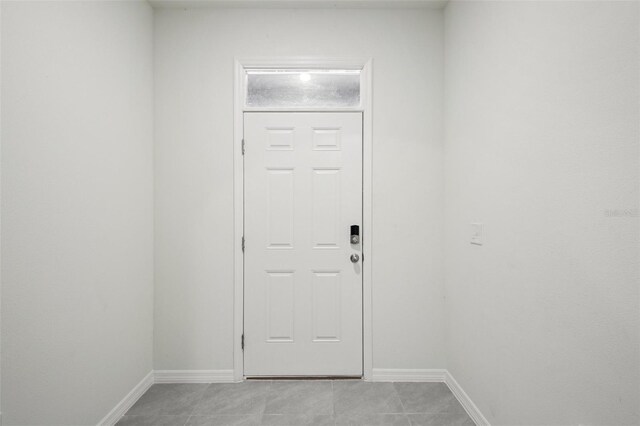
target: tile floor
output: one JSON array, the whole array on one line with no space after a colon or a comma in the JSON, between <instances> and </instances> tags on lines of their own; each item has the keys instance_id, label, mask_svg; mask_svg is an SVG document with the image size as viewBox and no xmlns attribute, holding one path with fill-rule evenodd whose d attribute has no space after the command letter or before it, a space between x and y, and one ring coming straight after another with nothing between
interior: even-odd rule
<instances>
[{"instance_id":1,"label":"tile floor","mask_svg":"<svg viewBox=\"0 0 640 426\"><path fill-rule=\"evenodd\" d=\"M374 383L357 380L292 381L246 381L241 383L219 384L157 384L151 387L126 414L117 425L122 426L147 425L170 426L195 426L270 425L274 426L341 425L366 426L370 425L437 426L474 426L473 422L444 383Z\"/></svg>"}]
</instances>

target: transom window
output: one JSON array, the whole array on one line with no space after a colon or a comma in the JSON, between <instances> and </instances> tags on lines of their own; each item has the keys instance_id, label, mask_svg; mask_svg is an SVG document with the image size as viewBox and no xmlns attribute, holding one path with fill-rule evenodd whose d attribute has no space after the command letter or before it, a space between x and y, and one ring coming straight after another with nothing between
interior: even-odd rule
<instances>
[{"instance_id":1,"label":"transom window","mask_svg":"<svg viewBox=\"0 0 640 426\"><path fill-rule=\"evenodd\" d=\"M359 108L361 104L361 69L355 69L327 70L323 69L246 69L246 79L245 108L302 108L306 109L313 108L323 109L334 108Z\"/></svg>"}]
</instances>

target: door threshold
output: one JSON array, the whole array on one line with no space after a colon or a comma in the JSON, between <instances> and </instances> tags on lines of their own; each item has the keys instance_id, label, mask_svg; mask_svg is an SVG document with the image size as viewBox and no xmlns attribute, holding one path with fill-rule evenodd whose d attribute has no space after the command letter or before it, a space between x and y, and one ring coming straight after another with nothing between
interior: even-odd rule
<instances>
[{"instance_id":1,"label":"door threshold","mask_svg":"<svg viewBox=\"0 0 640 426\"><path fill-rule=\"evenodd\" d=\"M364 378L361 376L245 376L245 380L257 380L255 381L264 380L271 380L269 381L278 380L361 380Z\"/></svg>"}]
</instances>

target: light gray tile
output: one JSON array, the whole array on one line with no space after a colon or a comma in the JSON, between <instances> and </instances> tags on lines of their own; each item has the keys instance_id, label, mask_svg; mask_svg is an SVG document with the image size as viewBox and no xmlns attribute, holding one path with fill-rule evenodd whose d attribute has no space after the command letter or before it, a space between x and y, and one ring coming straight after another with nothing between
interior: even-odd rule
<instances>
[{"instance_id":1,"label":"light gray tile","mask_svg":"<svg viewBox=\"0 0 640 426\"><path fill-rule=\"evenodd\" d=\"M397 393L392 383L375 383L359 381L336 381L333 383L334 389L334 409L336 414L349 413L403 413L403 408Z\"/></svg>"},{"instance_id":2,"label":"light gray tile","mask_svg":"<svg viewBox=\"0 0 640 426\"><path fill-rule=\"evenodd\" d=\"M151 387L134 405L126 414L130 415L190 415L195 405L209 385L205 384L156 384Z\"/></svg>"},{"instance_id":3,"label":"light gray tile","mask_svg":"<svg viewBox=\"0 0 640 426\"><path fill-rule=\"evenodd\" d=\"M404 407L406 413L435 413L455 410L459 404L454 395L444 383L393 383Z\"/></svg>"},{"instance_id":4,"label":"light gray tile","mask_svg":"<svg viewBox=\"0 0 640 426\"><path fill-rule=\"evenodd\" d=\"M269 385L267 396L265 414L333 414L332 385L330 381L274 381Z\"/></svg>"},{"instance_id":5,"label":"light gray tile","mask_svg":"<svg viewBox=\"0 0 640 426\"><path fill-rule=\"evenodd\" d=\"M410 424L406 414L384 414L362 413L360 414L342 414L337 416L336 421L336 426L409 426Z\"/></svg>"},{"instance_id":6,"label":"light gray tile","mask_svg":"<svg viewBox=\"0 0 640 426\"><path fill-rule=\"evenodd\" d=\"M202 416L192 415L186 425L187 426L260 426L260 415L224 415Z\"/></svg>"},{"instance_id":7,"label":"light gray tile","mask_svg":"<svg viewBox=\"0 0 640 426\"><path fill-rule=\"evenodd\" d=\"M409 414L407 415L410 421L412 426L475 426L475 423L462 408L462 411L456 411L436 413Z\"/></svg>"},{"instance_id":8,"label":"light gray tile","mask_svg":"<svg viewBox=\"0 0 640 426\"><path fill-rule=\"evenodd\" d=\"M332 415L320 414L266 414L262 417L262 421L261 425L266 426L334 426L335 422Z\"/></svg>"},{"instance_id":9,"label":"light gray tile","mask_svg":"<svg viewBox=\"0 0 640 426\"><path fill-rule=\"evenodd\" d=\"M189 416L154 415L125 415L115 426L184 426Z\"/></svg>"},{"instance_id":10,"label":"light gray tile","mask_svg":"<svg viewBox=\"0 0 640 426\"><path fill-rule=\"evenodd\" d=\"M262 382L247 381L240 383L211 384L204 393L199 403L197 404L193 413L194 415L235 414L261 414L264 412L268 382Z\"/></svg>"}]
</instances>

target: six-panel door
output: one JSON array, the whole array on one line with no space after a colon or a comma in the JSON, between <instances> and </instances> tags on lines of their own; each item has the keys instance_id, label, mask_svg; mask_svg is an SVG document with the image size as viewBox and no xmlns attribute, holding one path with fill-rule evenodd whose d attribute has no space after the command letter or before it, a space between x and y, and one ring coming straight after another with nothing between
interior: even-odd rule
<instances>
[{"instance_id":1,"label":"six-panel door","mask_svg":"<svg viewBox=\"0 0 640 426\"><path fill-rule=\"evenodd\" d=\"M244 113L244 134L246 150L244 160L245 196L244 329L245 336L244 369L246 376L362 375L362 275L361 260L353 263L349 256L356 254L361 257L361 245L350 243L350 225L362 225L362 114L353 112L335 113L280 113Z\"/></svg>"}]
</instances>

